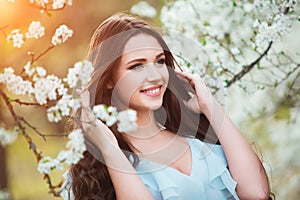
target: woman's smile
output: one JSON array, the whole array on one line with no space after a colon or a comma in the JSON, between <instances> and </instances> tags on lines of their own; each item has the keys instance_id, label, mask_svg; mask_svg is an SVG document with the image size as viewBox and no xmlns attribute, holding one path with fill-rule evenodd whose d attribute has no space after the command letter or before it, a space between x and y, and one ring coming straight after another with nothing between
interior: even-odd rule
<instances>
[{"instance_id":1,"label":"woman's smile","mask_svg":"<svg viewBox=\"0 0 300 200\"><path fill-rule=\"evenodd\" d=\"M161 95L161 89L162 85L156 85L158 86L154 86L141 90L140 92L145 95L151 97L156 97Z\"/></svg>"}]
</instances>

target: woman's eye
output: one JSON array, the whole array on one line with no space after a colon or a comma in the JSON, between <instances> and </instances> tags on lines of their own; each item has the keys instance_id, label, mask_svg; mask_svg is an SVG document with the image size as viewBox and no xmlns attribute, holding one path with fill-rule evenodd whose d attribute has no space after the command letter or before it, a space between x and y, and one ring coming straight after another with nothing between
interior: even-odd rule
<instances>
[{"instance_id":1,"label":"woman's eye","mask_svg":"<svg viewBox=\"0 0 300 200\"><path fill-rule=\"evenodd\" d=\"M161 66L165 64L165 58L162 58L157 61L157 65Z\"/></svg>"},{"instance_id":2,"label":"woman's eye","mask_svg":"<svg viewBox=\"0 0 300 200\"><path fill-rule=\"evenodd\" d=\"M144 67L144 65L140 63L133 65L128 68L130 70L135 70L140 69Z\"/></svg>"}]
</instances>

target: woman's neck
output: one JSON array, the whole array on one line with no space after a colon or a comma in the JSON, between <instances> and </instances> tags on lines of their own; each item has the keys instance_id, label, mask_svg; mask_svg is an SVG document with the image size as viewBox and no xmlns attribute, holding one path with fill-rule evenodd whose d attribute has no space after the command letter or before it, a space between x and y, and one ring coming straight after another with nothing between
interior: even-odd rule
<instances>
[{"instance_id":1,"label":"woman's neck","mask_svg":"<svg viewBox=\"0 0 300 200\"><path fill-rule=\"evenodd\" d=\"M137 130L134 131L126 134L126 136L130 141L137 140L142 140L151 138L157 135L161 130L161 129L157 124L155 120L154 113L154 112L150 110L151 111L138 111L137 114L137 123L138 127Z\"/></svg>"}]
</instances>

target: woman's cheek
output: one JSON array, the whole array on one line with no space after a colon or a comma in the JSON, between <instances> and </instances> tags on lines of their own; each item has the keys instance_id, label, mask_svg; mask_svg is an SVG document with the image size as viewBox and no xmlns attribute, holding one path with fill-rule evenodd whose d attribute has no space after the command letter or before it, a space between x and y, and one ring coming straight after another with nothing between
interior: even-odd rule
<instances>
[{"instance_id":1,"label":"woman's cheek","mask_svg":"<svg viewBox=\"0 0 300 200\"><path fill-rule=\"evenodd\" d=\"M130 101L134 94L139 91L143 83L143 78L135 73L130 72L125 74L121 77L118 80L115 84L112 94L111 102L113 106L117 106L121 109L127 109L129 106Z\"/></svg>"}]
</instances>

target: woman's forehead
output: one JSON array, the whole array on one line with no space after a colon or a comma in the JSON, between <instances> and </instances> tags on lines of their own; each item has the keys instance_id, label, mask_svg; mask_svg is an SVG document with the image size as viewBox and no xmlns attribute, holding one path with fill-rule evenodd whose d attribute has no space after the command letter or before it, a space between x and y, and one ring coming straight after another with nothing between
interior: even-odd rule
<instances>
[{"instance_id":1,"label":"woman's forehead","mask_svg":"<svg viewBox=\"0 0 300 200\"><path fill-rule=\"evenodd\" d=\"M123 55L125 54L142 51L149 51L158 52L162 52L163 50L157 39L152 36L145 34L139 34L130 38L125 45L123 51Z\"/></svg>"}]
</instances>

